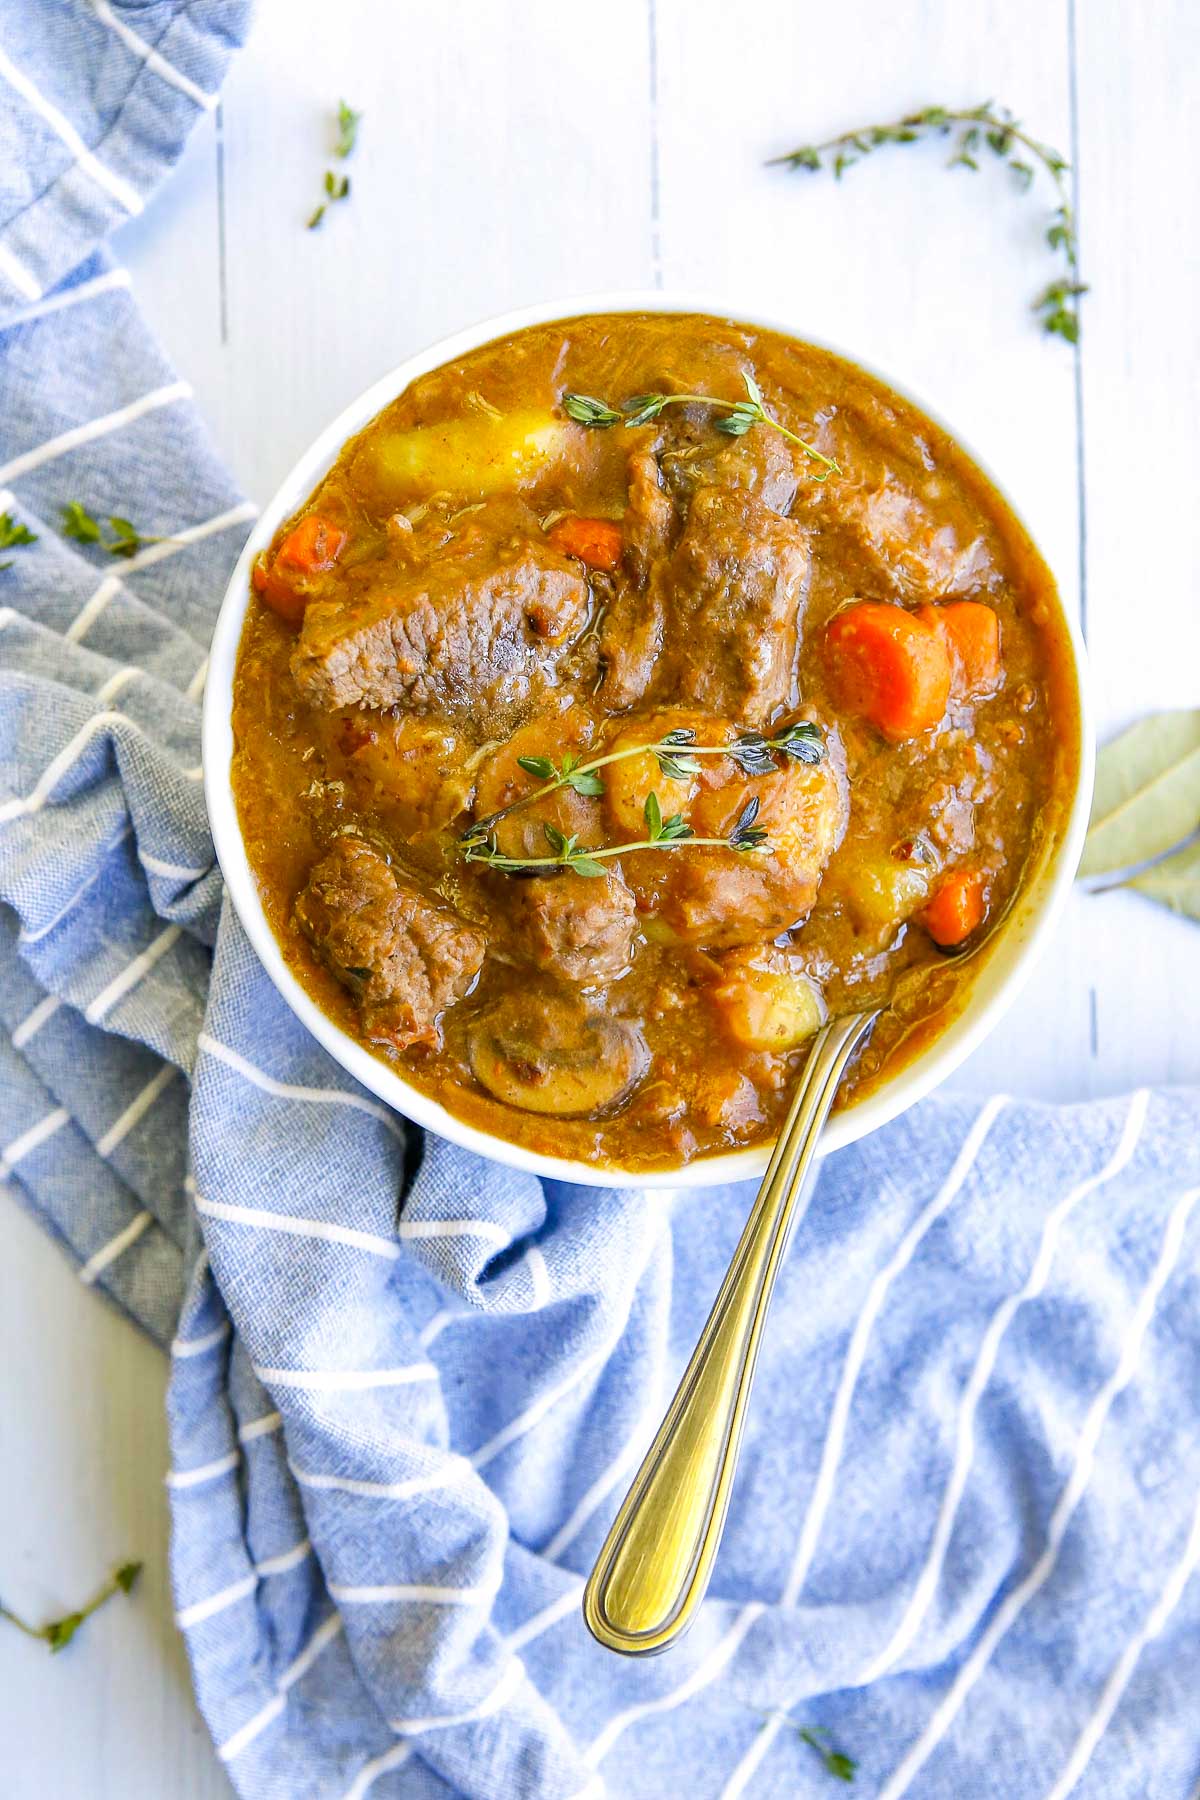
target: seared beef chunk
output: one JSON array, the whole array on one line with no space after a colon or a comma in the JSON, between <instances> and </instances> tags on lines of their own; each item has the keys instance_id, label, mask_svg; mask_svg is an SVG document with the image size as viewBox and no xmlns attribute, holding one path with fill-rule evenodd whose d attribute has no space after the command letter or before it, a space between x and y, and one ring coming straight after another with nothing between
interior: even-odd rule
<instances>
[{"instance_id":1,"label":"seared beef chunk","mask_svg":"<svg viewBox=\"0 0 1200 1800\"><path fill-rule=\"evenodd\" d=\"M664 674L674 695L753 725L763 725L793 700L800 613L805 596L809 567L808 533L745 490L704 487L695 492L684 533L671 556L658 563L644 594L627 588L609 612L600 642L607 673L599 695L606 706L619 710L636 704Z\"/></svg>"},{"instance_id":2,"label":"seared beef chunk","mask_svg":"<svg viewBox=\"0 0 1200 1800\"><path fill-rule=\"evenodd\" d=\"M372 1043L403 1050L419 1043L440 1047L439 1014L465 994L481 967L487 940L448 909L436 905L390 867L384 856L361 839L345 835L313 870L295 905L295 918L325 964L359 1000L363 1035Z\"/></svg>"},{"instance_id":3,"label":"seared beef chunk","mask_svg":"<svg viewBox=\"0 0 1200 1800\"><path fill-rule=\"evenodd\" d=\"M663 489L658 459L649 450L635 450L629 457L627 467L628 503L623 522L626 563L638 586L644 586L650 570L667 552L675 523L675 510L670 494Z\"/></svg>"},{"instance_id":4,"label":"seared beef chunk","mask_svg":"<svg viewBox=\"0 0 1200 1800\"><path fill-rule=\"evenodd\" d=\"M864 487L846 481L828 501L830 519L852 538L879 590L898 599L962 597L986 588L995 574L984 540L979 536L963 542L952 524L940 522L933 511L910 489L888 471L876 486Z\"/></svg>"},{"instance_id":5,"label":"seared beef chunk","mask_svg":"<svg viewBox=\"0 0 1200 1800\"><path fill-rule=\"evenodd\" d=\"M807 534L791 521L778 516L747 492L705 487L694 497L685 531L667 569L673 595L668 633L679 665L678 697L757 726L763 724L793 699L799 620L810 565Z\"/></svg>"},{"instance_id":6,"label":"seared beef chunk","mask_svg":"<svg viewBox=\"0 0 1200 1800\"><path fill-rule=\"evenodd\" d=\"M401 703L418 710L479 711L524 700L544 682L543 668L586 623L589 589L577 563L553 550L526 509L498 505L471 515L454 537L428 557L407 563L395 560L359 565L339 599L310 603L292 660L292 673L308 702L328 709L356 704L379 708Z\"/></svg>"},{"instance_id":7,"label":"seared beef chunk","mask_svg":"<svg viewBox=\"0 0 1200 1800\"><path fill-rule=\"evenodd\" d=\"M585 877L568 870L556 877L521 880L508 895L515 940L522 954L536 966L570 981L600 985L616 979L629 965L638 924L634 899L625 881L610 871L601 878Z\"/></svg>"}]
</instances>

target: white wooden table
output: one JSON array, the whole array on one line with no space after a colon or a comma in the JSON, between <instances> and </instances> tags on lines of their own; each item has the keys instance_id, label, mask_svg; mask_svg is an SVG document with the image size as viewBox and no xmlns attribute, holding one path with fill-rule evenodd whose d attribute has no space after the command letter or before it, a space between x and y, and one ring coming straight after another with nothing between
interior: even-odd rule
<instances>
[{"instance_id":1,"label":"white wooden table","mask_svg":"<svg viewBox=\"0 0 1200 1800\"><path fill-rule=\"evenodd\" d=\"M318 427L373 377L448 329L520 303L610 286L686 285L714 290L851 349L927 399L967 436L1013 493L1087 626L1102 734L1145 710L1200 700L1200 612L1195 519L1200 500L1200 217L1193 189L1200 141L1200 11L1187 0L979 0L763 0L736 10L725 0L477 0L475 5L297 0L266 7L216 116L204 118L170 187L120 241L145 306L250 496L262 502ZM0 1262L0 1592L42 1616L76 1599L118 1558L140 1554L148 1570L135 1602L115 1603L62 1658L0 1632L0 1789L7 1800L208 1800L230 1793L193 1709L166 1588L162 1359L79 1285L58 1252L8 1206ZM1060 1100L1200 1077L1200 931L1131 897L1077 898L1030 991L956 1081ZM1092 285L1080 354L1040 335L1027 309L1031 294L1056 271L1040 240L1050 202L1016 196L999 167L944 173L936 148L886 152L843 182L763 169L766 155L931 101L970 105L992 96L1078 161L1083 270ZM302 229L329 160L329 110L342 94L365 112L351 195L314 234Z\"/></svg>"}]
</instances>

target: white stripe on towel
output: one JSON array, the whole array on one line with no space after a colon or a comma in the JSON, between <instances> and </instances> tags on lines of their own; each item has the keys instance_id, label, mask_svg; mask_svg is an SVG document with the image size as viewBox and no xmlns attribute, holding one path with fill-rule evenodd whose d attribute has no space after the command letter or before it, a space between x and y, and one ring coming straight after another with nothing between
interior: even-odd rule
<instances>
[{"instance_id":1,"label":"white stripe on towel","mask_svg":"<svg viewBox=\"0 0 1200 1800\"><path fill-rule=\"evenodd\" d=\"M1118 1144L1105 1167L1078 1184L1048 1213L1035 1261L1021 1290L1005 1299L992 1316L962 1397L956 1429L955 1453L951 1474L941 1503L930 1552L907 1607L889 1643L852 1682L855 1687L866 1686L891 1668L911 1643L933 1599L974 1457L974 1423L976 1408L993 1371L1004 1335L1021 1305L1041 1294L1049 1277L1062 1226L1073 1209L1090 1194L1116 1177L1134 1157L1151 1098L1144 1088L1134 1094Z\"/></svg>"},{"instance_id":2,"label":"white stripe on towel","mask_svg":"<svg viewBox=\"0 0 1200 1800\"><path fill-rule=\"evenodd\" d=\"M325 1473L304 1470L289 1462L291 1473L300 1485L315 1490L338 1491L361 1497L402 1500L449 1487L466 1478L472 1473L464 1458L452 1457L449 1468L391 1482L378 1482Z\"/></svg>"},{"instance_id":3,"label":"white stripe on towel","mask_svg":"<svg viewBox=\"0 0 1200 1800\"><path fill-rule=\"evenodd\" d=\"M129 269L119 268L78 284L74 287L41 299L35 283L31 298L40 302L10 317L3 328L7 329L35 322L43 317L114 290L127 289L132 285ZM3 268L3 250L0 248L0 268Z\"/></svg>"},{"instance_id":4,"label":"white stripe on towel","mask_svg":"<svg viewBox=\"0 0 1200 1800\"><path fill-rule=\"evenodd\" d=\"M113 11L107 0L89 0L90 5L100 21L113 31L140 60L159 77L193 100L201 108L209 112L216 107L219 98L217 94L207 92L171 63L155 48L144 39Z\"/></svg>"},{"instance_id":5,"label":"white stripe on towel","mask_svg":"<svg viewBox=\"0 0 1200 1800\"><path fill-rule=\"evenodd\" d=\"M63 634L65 641L75 643L80 641L113 599L121 591L121 577L111 573L105 576Z\"/></svg>"},{"instance_id":6,"label":"white stripe on towel","mask_svg":"<svg viewBox=\"0 0 1200 1800\"><path fill-rule=\"evenodd\" d=\"M147 1209L137 1213L130 1222L87 1260L79 1269L79 1278L86 1285L92 1285L101 1273L127 1249L138 1240L154 1221L152 1214Z\"/></svg>"},{"instance_id":7,"label":"white stripe on towel","mask_svg":"<svg viewBox=\"0 0 1200 1800\"><path fill-rule=\"evenodd\" d=\"M236 1470L241 1462L240 1451L234 1450L218 1458L190 1469L169 1471L165 1479L167 1486L176 1491L184 1490L205 1484L212 1480L218 1479Z\"/></svg>"},{"instance_id":8,"label":"white stripe on towel","mask_svg":"<svg viewBox=\"0 0 1200 1800\"><path fill-rule=\"evenodd\" d=\"M712 1682L728 1665L750 1628L766 1609L763 1602L752 1602L741 1609L730 1628L690 1675L678 1687L655 1699L634 1705L615 1715L584 1752L584 1760L593 1767L599 1764L626 1729L643 1719L671 1710L692 1698Z\"/></svg>"},{"instance_id":9,"label":"white stripe on towel","mask_svg":"<svg viewBox=\"0 0 1200 1800\"><path fill-rule=\"evenodd\" d=\"M171 1343L170 1352L173 1358L186 1360L206 1353L219 1345L230 1336L232 1328L230 1321L225 1320L221 1325L202 1335L194 1338L177 1338Z\"/></svg>"},{"instance_id":10,"label":"white stripe on towel","mask_svg":"<svg viewBox=\"0 0 1200 1800\"><path fill-rule=\"evenodd\" d=\"M457 1606L469 1606L488 1603L494 1598L499 1580L484 1585L456 1587L419 1584L352 1585L328 1584L329 1594L341 1605L383 1605L405 1603Z\"/></svg>"},{"instance_id":11,"label":"white stripe on towel","mask_svg":"<svg viewBox=\"0 0 1200 1800\"><path fill-rule=\"evenodd\" d=\"M282 1415L277 1411L272 1411L244 1425L238 1430L238 1437L241 1444L246 1444L262 1436L273 1434L282 1427Z\"/></svg>"},{"instance_id":12,"label":"white stripe on towel","mask_svg":"<svg viewBox=\"0 0 1200 1800\"><path fill-rule=\"evenodd\" d=\"M458 1726L487 1718L501 1710L515 1694L525 1678L525 1668L517 1658L509 1663L490 1694L478 1704L459 1713L438 1717L403 1720L389 1720L389 1725L398 1735L410 1737L433 1730Z\"/></svg>"},{"instance_id":13,"label":"white stripe on towel","mask_svg":"<svg viewBox=\"0 0 1200 1800\"><path fill-rule=\"evenodd\" d=\"M111 1154L151 1108L155 1101L180 1071L172 1063L164 1063L151 1079L97 1142L96 1149L100 1156L106 1158Z\"/></svg>"},{"instance_id":14,"label":"white stripe on towel","mask_svg":"<svg viewBox=\"0 0 1200 1800\"><path fill-rule=\"evenodd\" d=\"M262 1709L220 1745L216 1751L220 1759L227 1762L233 1760L281 1714L286 1703L286 1693L310 1668L327 1645L337 1637L342 1629L342 1621L335 1612L315 1632L304 1649L281 1677L277 1693Z\"/></svg>"},{"instance_id":15,"label":"white stripe on towel","mask_svg":"<svg viewBox=\"0 0 1200 1800\"><path fill-rule=\"evenodd\" d=\"M150 391L124 406L104 415L71 428L14 458L0 468L0 481L7 482L27 473L62 455L135 421L150 411L192 398L192 389L186 381L176 381Z\"/></svg>"},{"instance_id":16,"label":"white stripe on towel","mask_svg":"<svg viewBox=\"0 0 1200 1800\"><path fill-rule=\"evenodd\" d=\"M22 1048L58 1010L62 1003L60 997L53 995L46 995L14 1029L11 1035L11 1042L14 1048Z\"/></svg>"},{"instance_id":17,"label":"white stripe on towel","mask_svg":"<svg viewBox=\"0 0 1200 1800\"><path fill-rule=\"evenodd\" d=\"M794 1606L802 1590L832 1495L857 1380L863 1366L874 1326L893 1281L907 1268L926 1233L961 1191L995 1119L1007 1102L1005 1096L993 1096L979 1112L942 1187L909 1228L886 1265L874 1276L862 1311L854 1327L833 1406L818 1472L795 1558L782 1597L782 1605Z\"/></svg>"},{"instance_id":18,"label":"white stripe on towel","mask_svg":"<svg viewBox=\"0 0 1200 1800\"><path fill-rule=\"evenodd\" d=\"M367 1391L379 1388L400 1387L438 1378L432 1363L420 1363L388 1369L346 1370L304 1370L255 1366L254 1373L266 1385L316 1392Z\"/></svg>"},{"instance_id":19,"label":"white stripe on towel","mask_svg":"<svg viewBox=\"0 0 1200 1800\"><path fill-rule=\"evenodd\" d=\"M0 243L0 272L23 297L31 301L37 301L41 295L41 286L32 272L8 246ZM10 325L19 323L32 315L26 313L10 321Z\"/></svg>"},{"instance_id":20,"label":"white stripe on towel","mask_svg":"<svg viewBox=\"0 0 1200 1800\"><path fill-rule=\"evenodd\" d=\"M1050 1517L1044 1550L1028 1574L1002 1601L922 1733L880 1793L879 1800L899 1800L950 1728L963 1703L987 1667L999 1643L1053 1573L1066 1532L1091 1479L1098 1442L1114 1400L1135 1375L1144 1339L1160 1298L1180 1254L1187 1222L1200 1193L1200 1188L1189 1190L1177 1201L1168 1220L1158 1261L1133 1313L1113 1372L1099 1391L1085 1419L1072 1470Z\"/></svg>"},{"instance_id":21,"label":"white stripe on towel","mask_svg":"<svg viewBox=\"0 0 1200 1800\"><path fill-rule=\"evenodd\" d=\"M360 1249L394 1260L401 1254L398 1244L393 1240L351 1227L233 1203L212 1201L196 1196L195 1203L197 1211L203 1215L283 1234L314 1239Z\"/></svg>"},{"instance_id":22,"label":"white stripe on towel","mask_svg":"<svg viewBox=\"0 0 1200 1800\"><path fill-rule=\"evenodd\" d=\"M471 1465L476 1469L482 1468L511 1444L537 1425L547 1412L606 1360L610 1352L610 1346L605 1346L575 1366L565 1379L545 1392L513 1420L470 1456Z\"/></svg>"},{"instance_id":23,"label":"white stripe on towel","mask_svg":"<svg viewBox=\"0 0 1200 1800\"><path fill-rule=\"evenodd\" d=\"M226 1065L266 1092L278 1097L319 1104L338 1104L350 1106L379 1120L394 1136L403 1141L403 1128L384 1106L365 1096L336 1089L319 1089L287 1083L265 1073L236 1051L211 1037L207 1032L201 1032L197 1038L198 1048Z\"/></svg>"},{"instance_id":24,"label":"white stripe on towel","mask_svg":"<svg viewBox=\"0 0 1200 1800\"><path fill-rule=\"evenodd\" d=\"M574 1581L570 1587L553 1601L533 1615L520 1626L502 1637L502 1641L506 1647L514 1651L522 1647L579 1609L581 1605L585 1582L581 1578Z\"/></svg>"},{"instance_id":25,"label":"white stripe on towel","mask_svg":"<svg viewBox=\"0 0 1200 1800\"><path fill-rule=\"evenodd\" d=\"M89 718L67 745L54 757L28 795L11 799L0 805L0 824L19 816L36 814L44 806L60 779L78 758L91 740L97 733L116 723L128 723L119 712L103 711Z\"/></svg>"},{"instance_id":26,"label":"white stripe on towel","mask_svg":"<svg viewBox=\"0 0 1200 1800\"><path fill-rule=\"evenodd\" d=\"M4 1179L19 1162L70 1121L70 1115L67 1109L60 1107L49 1113L19 1136L0 1152L0 1180Z\"/></svg>"},{"instance_id":27,"label":"white stripe on towel","mask_svg":"<svg viewBox=\"0 0 1200 1800\"><path fill-rule=\"evenodd\" d=\"M170 925L142 952L131 961L86 1007L84 1016L92 1024L99 1023L112 1009L161 959L182 935L182 926Z\"/></svg>"},{"instance_id":28,"label":"white stripe on towel","mask_svg":"<svg viewBox=\"0 0 1200 1800\"><path fill-rule=\"evenodd\" d=\"M194 882L206 877L215 866L213 862L200 866L180 865L156 857L138 848L138 859L149 874L168 880Z\"/></svg>"},{"instance_id":29,"label":"white stripe on towel","mask_svg":"<svg viewBox=\"0 0 1200 1800\"><path fill-rule=\"evenodd\" d=\"M53 102L47 99L25 73L0 48L0 73L60 139L71 153L77 164L97 185L101 187L131 215L136 216L143 210L143 199L131 184L104 164L85 143L72 123Z\"/></svg>"},{"instance_id":30,"label":"white stripe on towel","mask_svg":"<svg viewBox=\"0 0 1200 1800\"><path fill-rule=\"evenodd\" d=\"M203 1600L194 1603L176 1612L175 1623L182 1629L188 1629L213 1617L256 1591L262 1579L290 1571L305 1561L312 1553L311 1542L306 1538L289 1550L271 1558L255 1563L250 1574Z\"/></svg>"},{"instance_id":31,"label":"white stripe on towel","mask_svg":"<svg viewBox=\"0 0 1200 1800\"><path fill-rule=\"evenodd\" d=\"M1160 1635L1178 1604L1200 1561L1200 1505L1198 1501L1183 1556L1171 1571L1159 1599L1141 1627L1128 1642L1105 1684L1098 1705L1078 1739L1065 1769L1046 1800L1065 1800L1078 1782L1106 1731L1134 1672L1142 1651Z\"/></svg>"}]
</instances>

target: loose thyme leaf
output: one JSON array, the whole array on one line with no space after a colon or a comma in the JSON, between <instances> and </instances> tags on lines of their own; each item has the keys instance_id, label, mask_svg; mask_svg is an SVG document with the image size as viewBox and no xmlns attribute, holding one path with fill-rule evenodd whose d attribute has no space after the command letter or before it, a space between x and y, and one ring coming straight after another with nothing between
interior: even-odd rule
<instances>
[{"instance_id":1,"label":"loose thyme leaf","mask_svg":"<svg viewBox=\"0 0 1200 1800\"><path fill-rule=\"evenodd\" d=\"M17 524L9 512L2 512L0 516L0 549L7 549L31 544L37 541L37 534L32 533L24 524Z\"/></svg>"},{"instance_id":2,"label":"loose thyme leaf","mask_svg":"<svg viewBox=\"0 0 1200 1800\"><path fill-rule=\"evenodd\" d=\"M1076 344L1079 336L1079 296L1087 290L1078 280L1078 243L1069 183L1070 165L1058 151L1032 137L1009 111L989 101L973 108L955 109L934 105L891 122L847 132L819 144L802 146L768 160L773 164L815 172L825 167L825 157L836 179L865 155L886 144L916 142L932 134L957 134L948 166L977 170L976 150L984 142L1005 161L1022 191L1032 187L1039 165L1054 181L1059 203L1046 238L1050 247L1062 254L1067 274L1066 292L1049 302L1043 296L1032 305L1045 331Z\"/></svg>"},{"instance_id":3,"label":"loose thyme leaf","mask_svg":"<svg viewBox=\"0 0 1200 1800\"><path fill-rule=\"evenodd\" d=\"M350 157L356 146L358 130L363 114L359 111L355 111L344 99L339 101L337 114L338 136L335 153L342 158Z\"/></svg>"},{"instance_id":4,"label":"loose thyme leaf","mask_svg":"<svg viewBox=\"0 0 1200 1800\"><path fill-rule=\"evenodd\" d=\"M326 212L326 206L323 204L319 204L308 218L306 228L312 230L320 226Z\"/></svg>"},{"instance_id":5,"label":"loose thyme leaf","mask_svg":"<svg viewBox=\"0 0 1200 1800\"><path fill-rule=\"evenodd\" d=\"M656 842L662 835L663 823L660 805L656 792L651 791L647 796L644 806L644 814L648 835L652 842Z\"/></svg>"},{"instance_id":6,"label":"loose thyme leaf","mask_svg":"<svg viewBox=\"0 0 1200 1800\"><path fill-rule=\"evenodd\" d=\"M85 543L102 541L101 529L97 520L87 512L80 502L72 501L60 509L63 521L62 529L64 535L73 540Z\"/></svg>"},{"instance_id":7,"label":"loose thyme leaf","mask_svg":"<svg viewBox=\"0 0 1200 1800\"><path fill-rule=\"evenodd\" d=\"M347 198L350 192L350 178L345 175L339 177L332 171L327 171L325 177L325 192L333 200L337 201Z\"/></svg>"},{"instance_id":8,"label":"loose thyme leaf","mask_svg":"<svg viewBox=\"0 0 1200 1800\"><path fill-rule=\"evenodd\" d=\"M820 1758L828 1774L849 1784L855 1780L858 1765L856 1760L837 1750L828 1747L828 1733L817 1728L797 1726L798 1735Z\"/></svg>"}]
</instances>

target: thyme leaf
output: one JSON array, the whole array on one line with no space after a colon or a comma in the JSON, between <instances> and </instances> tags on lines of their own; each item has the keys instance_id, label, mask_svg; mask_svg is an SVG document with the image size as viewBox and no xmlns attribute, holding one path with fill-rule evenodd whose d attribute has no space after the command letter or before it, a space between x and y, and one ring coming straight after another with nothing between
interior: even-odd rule
<instances>
[{"instance_id":1,"label":"thyme leaf","mask_svg":"<svg viewBox=\"0 0 1200 1800\"><path fill-rule=\"evenodd\" d=\"M711 395L680 393L639 394L622 402L619 409L591 396L567 392L562 397L563 410L576 422L593 429L608 429L621 422L629 429L654 421L669 405L706 405L719 410L721 416L713 422L716 429L728 436L741 437L757 424L769 427L800 448L821 470L813 479L824 481L833 473L841 473L838 463L785 426L770 413L754 376L748 371L742 371L748 398L744 400L733 400Z\"/></svg>"},{"instance_id":2,"label":"thyme leaf","mask_svg":"<svg viewBox=\"0 0 1200 1800\"><path fill-rule=\"evenodd\" d=\"M339 101L337 113L338 138L335 148L336 155L343 159L349 157L356 147L358 130L363 115L349 106L343 98Z\"/></svg>"},{"instance_id":3,"label":"thyme leaf","mask_svg":"<svg viewBox=\"0 0 1200 1800\"><path fill-rule=\"evenodd\" d=\"M953 139L947 167L978 171L983 145L1006 163L1020 191L1032 188L1039 166L1052 180L1058 200L1045 235L1048 246L1062 256L1064 276L1046 287L1031 304L1044 330L1074 345L1080 339L1079 298L1088 290L1079 277L1079 250L1069 164L1059 151L1031 136L1009 110L987 101L973 108L957 109L933 105L893 121L846 132L823 142L803 145L769 160L769 164L813 172L829 167L836 180L870 152L888 145L914 143L936 135Z\"/></svg>"},{"instance_id":4,"label":"thyme leaf","mask_svg":"<svg viewBox=\"0 0 1200 1800\"><path fill-rule=\"evenodd\" d=\"M132 1589L144 1565L138 1560L121 1564L97 1594L82 1607L58 1619L39 1626L32 1625L4 1605L0 1603L0 1617L6 1619L26 1635L46 1642L52 1654L60 1651L69 1644L85 1621L104 1605L118 1592L128 1594Z\"/></svg>"},{"instance_id":5,"label":"thyme leaf","mask_svg":"<svg viewBox=\"0 0 1200 1800\"><path fill-rule=\"evenodd\" d=\"M2 512L0 516L0 549L7 549L31 544L37 541L37 534L32 533L24 524L17 524L9 512ZM11 567L14 559L10 558L0 563L0 573Z\"/></svg>"},{"instance_id":6,"label":"thyme leaf","mask_svg":"<svg viewBox=\"0 0 1200 1800\"><path fill-rule=\"evenodd\" d=\"M63 535L84 544L94 544L112 556L128 560L146 545L170 541L166 538L143 534L126 518L114 515L108 517L109 536L106 536L102 525L79 501L72 501L60 508Z\"/></svg>"}]
</instances>

